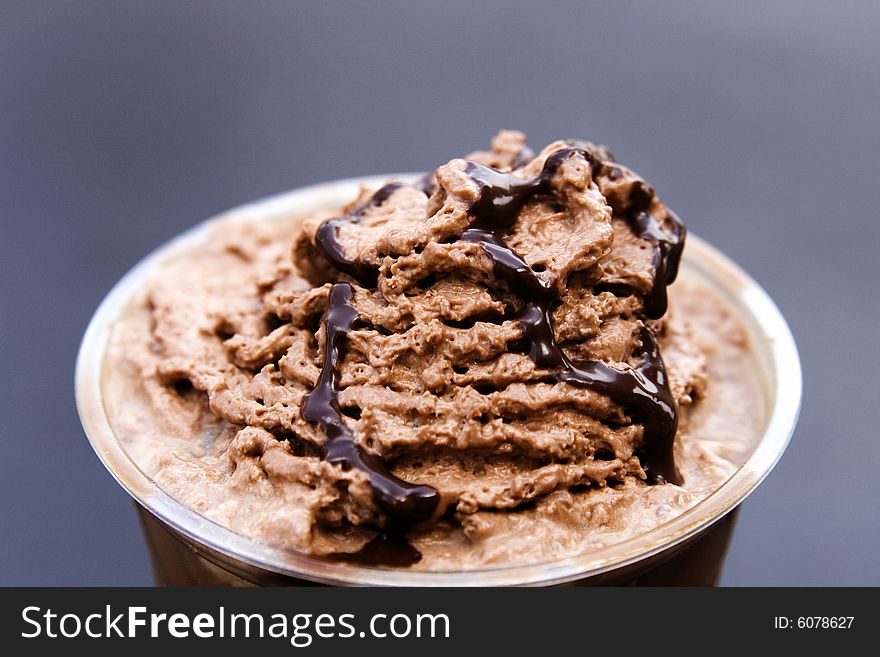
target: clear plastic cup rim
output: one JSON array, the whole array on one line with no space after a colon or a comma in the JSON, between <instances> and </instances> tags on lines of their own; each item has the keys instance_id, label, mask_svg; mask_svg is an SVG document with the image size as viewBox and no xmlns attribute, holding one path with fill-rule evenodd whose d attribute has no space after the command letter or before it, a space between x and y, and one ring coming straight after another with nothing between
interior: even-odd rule
<instances>
[{"instance_id":1,"label":"clear plastic cup rim","mask_svg":"<svg viewBox=\"0 0 880 657\"><path fill-rule=\"evenodd\" d=\"M82 341L77 360L75 378L77 406L82 423L93 448L113 477L137 502L170 527L196 543L238 561L278 574L327 584L346 585L437 586L552 585L593 577L635 564L681 544L698 535L739 505L771 471L785 450L796 424L802 395L801 367L796 346L786 321L768 294L735 263L699 237L689 235L679 277L693 277L719 295L739 316L747 332L765 388L768 412L765 430L753 453L716 491L680 515L648 532L609 546L548 562L460 571L428 571L371 567L327 561L302 553L272 546L225 528L171 497L129 457L115 434L106 411L102 380L103 362L112 327L156 263L202 242L216 221L269 221L306 213L331 210L352 200L362 185L376 189L390 178L406 181L417 179L420 174L399 174L352 178L304 187L243 205L199 224L162 245L128 272L112 289L95 312Z\"/></svg>"}]
</instances>

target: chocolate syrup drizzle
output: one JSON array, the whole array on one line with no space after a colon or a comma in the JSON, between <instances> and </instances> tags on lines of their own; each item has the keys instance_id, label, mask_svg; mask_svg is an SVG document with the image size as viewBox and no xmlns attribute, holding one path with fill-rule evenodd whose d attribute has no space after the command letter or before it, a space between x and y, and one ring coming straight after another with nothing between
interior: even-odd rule
<instances>
[{"instance_id":1,"label":"chocolate syrup drizzle","mask_svg":"<svg viewBox=\"0 0 880 657\"><path fill-rule=\"evenodd\" d=\"M414 523L432 516L439 499L437 491L429 486L415 485L404 482L389 472L382 459L363 450L343 420L338 398L339 368L344 340L358 319L358 313L351 304L353 290L351 284L335 283L330 290L329 307L324 320L325 330L325 356L318 383L312 392L306 396L301 416L308 421L317 423L325 432L324 457L330 463L339 464L344 468L357 468L368 475L377 505L392 518L407 523Z\"/></svg>"},{"instance_id":2,"label":"chocolate syrup drizzle","mask_svg":"<svg viewBox=\"0 0 880 657\"><path fill-rule=\"evenodd\" d=\"M482 186L479 197L469 209L474 220L462 234L461 239L479 244L492 260L495 275L506 282L511 292L524 303L516 317L529 347L529 355L538 367L556 371L554 377L557 381L588 387L609 397L644 427L642 464L651 483L683 483L674 463L672 449L678 423L677 411L657 343L649 329L643 328L640 334L641 346L632 356L643 361L638 367L619 370L599 361L572 362L556 342L552 321L552 307L558 296L554 288L540 280L523 260L507 246L499 235L511 228L524 205L537 194L551 194L551 180L559 166L572 155L580 155L593 166L595 160L587 150L567 147L552 154L537 177L527 181L473 162L468 163L467 173ZM636 198L637 218L634 228L640 236L655 243L655 279L648 297L662 301L665 313L667 283L674 279L683 245L681 233L669 236L660 227L660 223L647 212L647 204Z\"/></svg>"},{"instance_id":3,"label":"chocolate syrup drizzle","mask_svg":"<svg viewBox=\"0 0 880 657\"><path fill-rule=\"evenodd\" d=\"M480 195L468 210L473 220L459 238L480 245L493 262L493 271L524 304L516 316L533 361L540 368L552 370L556 381L586 387L608 396L645 429L639 456L650 483L683 483L674 463L672 448L678 425L678 415L658 345L651 330L644 326L640 332L640 345L631 356L642 364L620 370L601 361L572 361L555 341L551 311L558 297L555 287L540 280L522 258L506 245L501 235L511 228L524 205L537 194L552 194L551 179L561 164L574 155L584 157L596 175L602 168L617 166L597 160L583 147L562 148L548 157L540 174L529 181L470 161L466 172L481 186ZM351 304L352 286L345 282L332 285L326 318L325 357L318 385L306 398L302 417L320 425L326 434L325 457L329 462L362 469L368 476L378 505L395 523L414 523L432 516L440 496L431 486L408 484L390 473L381 458L363 451L344 422L338 400L338 370L342 343L358 317ZM636 235L654 244L654 279L650 291L644 295L645 313L652 319L664 315L667 305L666 286L674 281L684 244L685 228L670 211L668 233L650 212L654 190L639 181L633 184L626 217ZM358 222L367 208L380 205L402 185L396 182L383 186L373 197L344 217L327 220L319 228L314 239L319 250L337 270L349 276L366 288L376 288L379 267L347 258L336 236L341 225Z\"/></svg>"},{"instance_id":4,"label":"chocolate syrup drizzle","mask_svg":"<svg viewBox=\"0 0 880 657\"><path fill-rule=\"evenodd\" d=\"M652 260L654 275L651 288L644 296L644 309L647 316L652 319L656 319L664 315L668 307L667 286L676 279L686 236L686 227L670 209L666 209L669 220L669 227L666 231L649 210L655 195L653 188L644 181L636 179L631 186L625 215L629 224L637 235L653 244L654 250ZM623 171L619 165L609 162L599 162L599 170L613 179L621 176ZM624 285L597 286L596 291L607 289L618 292L632 294L637 293L631 287Z\"/></svg>"},{"instance_id":5,"label":"chocolate syrup drizzle","mask_svg":"<svg viewBox=\"0 0 880 657\"><path fill-rule=\"evenodd\" d=\"M346 224L356 223L360 221L365 210L371 207L379 206L386 200L398 189L402 187L402 183L394 181L385 185L375 192L369 200L353 209L347 216L330 219L322 223L317 230L315 238L315 244L324 257L339 271L358 281L365 288L375 288L378 276L378 268L369 264L355 260L346 258L344 250L338 241L337 234L340 227Z\"/></svg>"}]
</instances>

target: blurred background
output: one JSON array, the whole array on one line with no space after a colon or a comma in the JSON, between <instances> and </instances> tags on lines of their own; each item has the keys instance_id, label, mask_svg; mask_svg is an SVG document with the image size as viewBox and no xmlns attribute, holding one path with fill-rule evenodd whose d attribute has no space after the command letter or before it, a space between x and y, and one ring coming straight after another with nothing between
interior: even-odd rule
<instances>
[{"instance_id":1,"label":"blurred background","mask_svg":"<svg viewBox=\"0 0 880 657\"><path fill-rule=\"evenodd\" d=\"M301 185L362 174L422 170L486 144L499 127L522 129L538 147L557 137L582 137L609 145L620 159L648 178L690 227L738 261L768 290L792 325L804 361L805 395L800 423L786 456L743 508L721 583L729 585L879 585L878 395L877 294L880 229L880 4L840 2L510 2L473 0L356 2L40 2L0 2L0 343L2 364L0 482L0 585L140 585L153 581L131 503L92 453L76 416L72 382L76 349L90 317L107 290L141 257L183 229L230 206Z\"/></svg>"}]
</instances>

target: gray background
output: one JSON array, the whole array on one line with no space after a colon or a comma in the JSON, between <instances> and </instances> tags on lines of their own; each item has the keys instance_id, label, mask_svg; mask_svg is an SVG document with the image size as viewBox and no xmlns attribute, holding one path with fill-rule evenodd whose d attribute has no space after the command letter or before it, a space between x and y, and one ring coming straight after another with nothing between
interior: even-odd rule
<instances>
[{"instance_id":1,"label":"gray background","mask_svg":"<svg viewBox=\"0 0 880 657\"><path fill-rule=\"evenodd\" d=\"M225 208L288 188L351 175L427 168L486 143L499 126L523 129L537 146L559 136L584 137L611 145L618 157L644 174L694 231L720 247L752 273L775 298L797 336L805 370L804 409L792 445L773 474L745 504L723 579L724 584L880 584L878 514L877 347L878 214L880 210L880 4L784 3L468 2L104 2L25 2L0 4L0 293L2 450L0 454L0 584L147 584L152 580L129 500L98 463L79 426L73 401L73 365L78 342L95 307L117 279L146 253L186 227Z\"/></svg>"}]
</instances>

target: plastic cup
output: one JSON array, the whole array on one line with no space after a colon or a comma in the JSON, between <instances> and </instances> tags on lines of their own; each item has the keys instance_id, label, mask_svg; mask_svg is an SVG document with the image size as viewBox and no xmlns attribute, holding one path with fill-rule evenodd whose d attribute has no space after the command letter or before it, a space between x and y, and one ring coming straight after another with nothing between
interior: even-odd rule
<instances>
[{"instance_id":1,"label":"plastic cup","mask_svg":"<svg viewBox=\"0 0 880 657\"><path fill-rule=\"evenodd\" d=\"M149 255L120 280L98 307L81 344L76 369L76 398L82 424L95 451L122 488L134 498L159 585L247 586L304 584L426 586L567 585L620 584L653 585L711 585L717 582L739 506L770 472L786 448L795 426L801 399L801 367L792 334L777 307L760 286L727 257L698 237L689 235L679 275L710 290L736 314L746 331L764 390L767 412L763 435L745 461L718 489L687 511L652 530L616 544L548 562L452 572L370 567L333 561L269 545L216 524L168 495L126 453L105 411L103 384L104 358L113 324L145 282L146 275L164 260L201 243L215 221L272 221L296 215L336 208L354 198L361 185L377 188L391 176L376 176L331 182L295 190L236 208L184 232ZM399 174L393 178L412 181L417 175Z\"/></svg>"}]
</instances>

